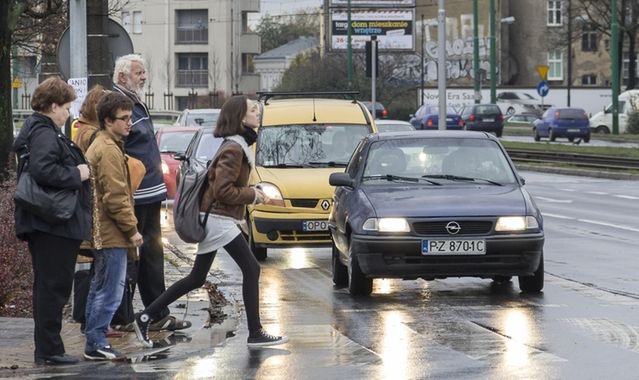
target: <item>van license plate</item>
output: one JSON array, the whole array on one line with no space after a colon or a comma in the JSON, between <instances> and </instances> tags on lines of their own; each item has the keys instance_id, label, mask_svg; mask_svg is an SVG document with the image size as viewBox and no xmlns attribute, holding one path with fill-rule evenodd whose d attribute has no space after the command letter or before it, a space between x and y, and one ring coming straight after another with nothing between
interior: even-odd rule
<instances>
[{"instance_id":1,"label":"van license plate","mask_svg":"<svg viewBox=\"0 0 639 380\"><path fill-rule=\"evenodd\" d=\"M486 254L486 249L485 240L422 240L422 255L482 255Z\"/></svg>"},{"instance_id":2,"label":"van license plate","mask_svg":"<svg viewBox=\"0 0 639 380\"><path fill-rule=\"evenodd\" d=\"M324 231L328 230L328 222L326 221L319 220L317 221L303 221L302 224L302 230L305 231Z\"/></svg>"}]
</instances>

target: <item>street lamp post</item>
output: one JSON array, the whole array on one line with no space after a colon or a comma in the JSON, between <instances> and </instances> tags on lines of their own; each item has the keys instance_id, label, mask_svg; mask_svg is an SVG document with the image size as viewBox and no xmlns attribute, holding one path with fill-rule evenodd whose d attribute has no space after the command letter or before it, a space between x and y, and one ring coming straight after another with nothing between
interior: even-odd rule
<instances>
[{"instance_id":1,"label":"street lamp post","mask_svg":"<svg viewBox=\"0 0 639 380\"><path fill-rule=\"evenodd\" d=\"M496 49L495 26L495 5L494 0L489 0L489 18L490 50L489 54L490 64L490 102L494 104L496 101Z\"/></svg>"},{"instance_id":2,"label":"street lamp post","mask_svg":"<svg viewBox=\"0 0 639 380\"><path fill-rule=\"evenodd\" d=\"M619 68L618 31L618 21L617 0L612 0L611 7L611 42L612 86L612 132L615 136L619 134L618 105L619 83Z\"/></svg>"},{"instance_id":3,"label":"street lamp post","mask_svg":"<svg viewBox=\"0 0 639 380\"><path fill-rule=\"evenodd\" d=\"M481 93L480 95L479 61L479 43L478 20L478 0L473 0L473 64L474 86L474 101L477 105L480 101Z\"/></svg>"},{"instance_id":4,"label":"street lamp post","mask_svg":"<svg viewBox=\"0 0 639 380\"><path fill-rule=\"evenodd\" d=\"M348 0L347 7L347 72L348 90L352 89L352 78L353 74L352 61L352 50L351 27L351 0Z\"/></svg>"},{"instance_id":5,"label":"street lamp post","mask_svg":"<svg viewBox=\"0 0 639 380\"><path fill-rule=\"evenodd\" d=\"M424 41L425 37L424 36L425 32L424 19L424 14L421 14L421 105L424 105L424 87L425 83L424 68L425 59L424 54Z\"/></svg>"}]
</instances>

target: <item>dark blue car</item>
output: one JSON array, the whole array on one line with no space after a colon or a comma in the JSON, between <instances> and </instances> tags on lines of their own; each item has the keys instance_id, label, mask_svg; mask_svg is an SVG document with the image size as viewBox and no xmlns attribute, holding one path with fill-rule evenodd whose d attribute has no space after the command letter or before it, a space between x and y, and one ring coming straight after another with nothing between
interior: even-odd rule
<instances>
[{"instance_id":1,"label":"dark blue car","mask_svg":"<svg viewBox=\"0 0 639 380\"><path fill-rule=\"evenodd\" d=\"M437 106L425 104L421 106L411 117L409 121L417 130L434 130L438 129L439 115L439 107ZM446 130L459 130L463 129L463 124L460 116L453 108L448 108L446 112Z\"/></svg>"},{"instance_id":2,"label":"dark blue car","mask_svg":"<svg viewBox=\"0 0 639 380\"><path fill-rule=\"evenodd\" d=\"M512 276L519 276L519 287L524 292L539 292L544 286L544 262L543 255L544 235L542 215L497 137L484 132L456 131L434 131L427 133L414 131L372 134L363 139L354 152L345 172L331 174L329 181L335 188L333 209L328 220L332 239L332 258L333 282L339 286L347 286L352 295L367 295L371 293L374 278L424 279L429 280L450 277L472 277L489 278L498 283L509 282Z\"/></svg>"},{"instance_id":3,"label":"dark blue car","mask_svg":"<svg viewBox=\"0 0 639 380\"><path fill-rule=\"evenodd\" d=\"M549 138L550 141L554 141L558 137L568 138L572 143L576 138L580 138L586 143L590 141L590 124L589 119L584 109L580 108L564 108L552 107L545 111L541 118L534 121L533 126L534 140L539 142L541 138Z\"/></svg>"}]
</instances>

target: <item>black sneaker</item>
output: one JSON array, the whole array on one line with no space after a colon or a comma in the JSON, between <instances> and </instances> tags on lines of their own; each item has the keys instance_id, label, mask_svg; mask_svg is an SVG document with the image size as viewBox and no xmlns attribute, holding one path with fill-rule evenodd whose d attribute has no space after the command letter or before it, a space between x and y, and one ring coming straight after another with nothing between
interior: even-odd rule
<instances>
[{"instance_id":1,"label":"black sneaker","mask_svg":"<svg viewBox=\"0 0 639 380\"><path fill-rule=\"evenodd\" d=\"M144 346L148 348L152 348L153 344L152 340L148 337L149 328L151 324L151 320L149 315L141 313L135 313L135 319L133 325L136 335L138 339Z\"/></svg>"},{"instance_id":2,"label":"black sneaker","mask_svg":"<svg viewBox=\"0 0 639 380\"><path fill-rule=\"evenodd\" d=\"M113 349L110 345L108 346L101 347L91 352L85 352L84 357L89 360L115 360L122 359L124 355Z\"/></svg>"},{"instance_id":3,"label":"black sneaker","mask_svg":"<svg viewBox=\"0 0 639 380\"><path fill-rule=\"evenodd\" d=\"M266 333L262 328L255 333L252 333L249 337L247 341L248 347L262 347L282 344L288 342L288 336L276 336Z\"/></svg>"}]
</instances>

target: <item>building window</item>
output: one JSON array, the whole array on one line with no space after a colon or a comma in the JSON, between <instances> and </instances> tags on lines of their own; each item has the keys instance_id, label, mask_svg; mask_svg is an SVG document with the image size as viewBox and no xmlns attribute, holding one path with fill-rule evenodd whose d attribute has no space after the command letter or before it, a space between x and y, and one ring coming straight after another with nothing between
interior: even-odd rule
<instances>
[{"instance_id":1,"label":"building window","mask_svg":"<svg viewBox=\"0 0 639 380\"><path fill-rule=\"evenodd\" d=\"M584 85L596 85L597 83L597 76L594 74L586 74L581 77L581 84Z\"/></svg>"},{"instance_id":2,"label":"building window","mask_svg":"<svg viewBox=\"0 0 639 380\"><path fill-rule=\"evenodd\" d=\"M250 53L242 53L242 73L254 73L254 68L253 59L255 55L256 54Z\"/></svg>"},{"instance_id":3,"label":"building window","mask_svg":"<svg viewBox=\"0 0 639 380\"><path fill-rule=\"evenodd\" d=\"M142 12L140 11L133 11L132 14L132 30L133 34L141 34L142 32Z\"/></svg>"},{"instance_id":4,"label":"building window","mask_svg":"<svg viewBox=\"0 0 639 380\"><path fill-rule=\"evenodd\" d=\"M131 13L129 12L122 12L121 15L122 25L127 32L127 33L131 34L132 30L131 25Z\"/></svg>"},{"instance_id":5,"label":"building window","mask_svg":"<svg viewBox=\"0 0 639 380\"><path fill-rule=\"evenodd\" d=\"M547 20L547 25L552 26L562 25L561 9L562 1L556 0L548 0L547 3L547 13L548 17Z\"/></svg>"},{"instance_id":6,"label":"building window","mask_svg":"<svg viewBox=\"0 0 639 380\"><path fill-rule=\"evenodd\" d=\"M548 64L549 68L548 75L548 80L563 80L563 67L562 54L560 50L556 49L549 52L548 55Z\"/></svg>"},{"instance_id":7,"label":"building window","mask_svg":"<svg viewBox=\"0 0 639 380\"><path fill-rule=\"evenodd\" d=\"M582 34L582 51L590 51L592 52L597 51L597 32L591 29L593 28L589 26L584 28Z\"/></svg>"},{"instance_id":8,"label":"building window","mask_svg":"<svg viewBox=\"0 0 639 380\"><path fill-rule=\"evenodd\" d=\"M13 75L14 77L27 78L32 78L37 76L36 66L37 64L37 58L34 56L19 56L14 58L17 64L17 72L14 72Z\"/></svg>"},{"instance_id":9,"label":"building window","mask_svg":"<svg viewBox=\"0 0 639 380\"><path fill-rule=\"evenodd\" d=\"M176 10L176 44L204 44L208 43L208 9L197 9L193 10Z\"/></svg>"},{"instance_id":10,"label":"building window","mask_svg":"<svg viewBox=\"0 0 639 380\"><path fill-rule=\"evenodd\" d=\"M177 55L178 68L176 75L176 87L208 87L208 53L181 53Z\"/></svg>"}]
</instances>

